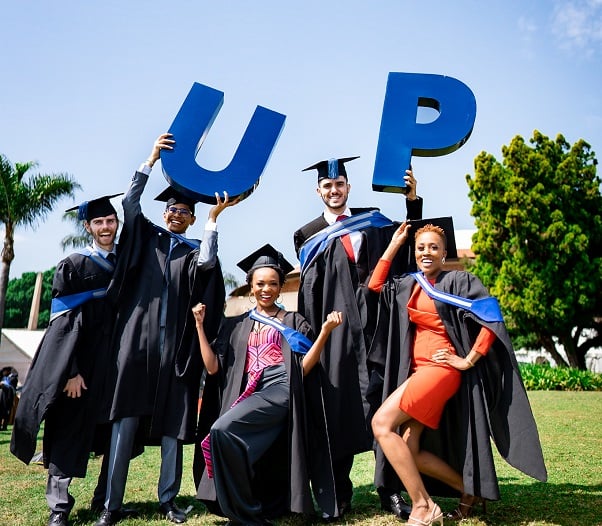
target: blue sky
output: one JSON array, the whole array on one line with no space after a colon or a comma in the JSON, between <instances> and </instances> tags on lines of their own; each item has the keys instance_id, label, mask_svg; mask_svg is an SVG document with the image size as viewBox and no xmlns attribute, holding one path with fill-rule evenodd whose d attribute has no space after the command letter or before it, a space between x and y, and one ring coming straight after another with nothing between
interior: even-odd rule
<instances>
[{"instance_id":1,"label":"blue sky","mask_svg":"<svg viewBox=\"0 0 602 526\"><path fill-rule=\"evenodd\" d=\"M204 167L218 171L228 164L257 104L287 115L285 126L257 189L249 198L219 216L220 255L224 269L243 279L236 262L268 241L295 264L292 231L321 213L314 174L300 170L322 159L360 155L348 168L352 206L379 206L386 215L397 220L406 214L402 195L372 192L371 183L388 72L431 73L455 77L473 89L478 105L473 135L459 151L439 158L413 158L419 193L425 200L425 217L453 215L456 230L473 228L465 174L472 173L474 156L485 149L501 160L501 147L518 134L530 139L534 128L553 138L561 132L571 144L583 137L600 156L602 148L602 0L511 0L487 2L460 0L454 2L366 1L192 1L160 2L141 0L91 2L57 0L53 2L8 2L3 6L0 48L3 75L0 84L0 152L14 162L39 161L38 172L68 172L84 187L74 202L65 198L40 226L17 230L11 279L26 271L45 271L64 256L59 242L72 228L61 220L63 210L82 200L126 190L134 170L147 157L155 138L168 128L194 81L225 92L225 101L198 157ZM160 167L156 165L141 204L147 216L159 222L163 206L152 200L166 185ZM191 236L199 236L208 208L200 204Z\"/></svg>"}]
</instances>

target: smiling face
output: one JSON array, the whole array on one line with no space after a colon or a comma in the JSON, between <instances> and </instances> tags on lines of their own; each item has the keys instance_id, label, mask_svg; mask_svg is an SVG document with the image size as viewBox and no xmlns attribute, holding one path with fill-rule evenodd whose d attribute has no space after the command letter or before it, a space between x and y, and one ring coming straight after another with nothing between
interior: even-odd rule
<instances>
[{"instance_id":1,"label":"smiling face","mask_svg":"<svg viewBox=\"0 0 602 526\"><path fill-rule=\"evenodd\" d=\"M415 248L415 257L418 267L424 274L427 278L434 279L443 269L443 260L446 256L445 241L443 237L437 232L428 230L416 233Z\"/></svg>"},{"instance_id":2,"label":"smiling face","mask_svg":"<svg viewBox=\"0 0 602 526\"><path fill-rule=\"evenodd\" d=\"M255 297L257 305L260 310L269 311L273 310L274 304L279 296L282 288L281 278L277 270L271 267L259 267L253 271L251 282L251 294Z\"/></svg>"},{"instance_id":3,"label":"smiling face","mask_svg":"<svg viewBox=\"0 0 602 526\"><path fill-rule=\"evenodd\" d=\"M184 234L189 226L193 225L196 219L196 218L192 213L189 205L181 203L175 203L175 204L168 206L164 212L163 216L167 229L171 232L178 234Z\"/></svg>"},{"instance_id":4,"label":"smiling face","mask_svg":"<svg viewBox=\"0 0 602 526\"><path fill-rule=\"evenodd\" d=\"M343 213L346 207L349 194L351 187L347 180L344 176L339 176L335 179L325 178L320 180L318 184L317 192L320 197L326 206L332 213L337 214Z\"/></svg>"},{"instance_id":5,"label":"smiling face","mask_svg":"<svg viewBox=\"0 0 602 526\"><path fill-rule=\"evenodd\" d=\"M92 236L97 246L107 251L112 251L118 228L119 222L115 214L94 218L89 221L84 221L84 227L88 233Z\"/></svg>"}]
</instances>

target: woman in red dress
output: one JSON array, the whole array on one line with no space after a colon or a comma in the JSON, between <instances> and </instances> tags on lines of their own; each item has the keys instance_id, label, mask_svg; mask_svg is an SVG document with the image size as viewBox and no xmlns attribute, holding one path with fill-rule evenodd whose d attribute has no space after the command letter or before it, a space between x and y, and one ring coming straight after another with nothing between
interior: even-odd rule
<instances>
[{"instance_id":1,"label":"woman in red dress","mask_svg":"<svg viewBox=\"0 0 602 526\"><path fill-rule=\"evenodd\" d=\"M447 518L461 519L471 515L476 504L484 502L483 497L465 493L465 477L443 459L429 451L422 449L420 441L424 428L437 429L447 402L458 392L463 379L462 372L473 368L478 361L486 355L500 333L507 350L500 355L513 354L500 318L497 323L478 322L466 330L466 325L473 319L459 308L435 302L409 274L393 279L390 285L398 304L403 297L403 304L396 307L400 317L406 317L408 321L401 321L402 331L398 327L380 339L389 341L380 344L392 347L391 335L397 335L401 342L408 333L409 344L388 352L409 352L407 378L384 401L372 420L372 427L376 441L408 492L412 502L412 511L407 525L443 524L443 513L427 492L421 473L441 481L461 494L460 505ZM415 256L418 267L426 280L443 291L451 284L461 283L460 289L485 295L484 288L477 278L466 272L445 272L443 268L446 254L446 239L444 229L428 224L415 233ZM507 394L510 399L515 395L521 407L520 418L533 441L529 440L534 466L522 467L531 461L509 459L514 453L504 456L507 460L532 476L545 480L545 470L537 433L521 383L517 390ZM381 292L387 278L391 262L408 237L410 226L404 222L396 232L373 273L369 286L372 291ZM472 464L475 482L470 478L469 486L473 493L477 492L481 475L478 470L490 468ZM489 431L477 430L473 443L489 442ZM471 333L471 338L458 338L458 327L467 334ZM505 359L510 365L509 370L517 370L515 359ZM494 470L484 476L497 482ZM475 431L466 424L467 434Z\"/></svg>"}]
</instances>

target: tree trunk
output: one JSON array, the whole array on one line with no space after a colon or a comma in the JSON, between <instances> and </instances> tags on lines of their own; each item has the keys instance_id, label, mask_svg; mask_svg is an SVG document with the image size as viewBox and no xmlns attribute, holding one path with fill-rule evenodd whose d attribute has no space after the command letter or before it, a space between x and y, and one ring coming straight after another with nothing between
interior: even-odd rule
<instances>
[{"instance_id":1,"label":"tree trunk","mask_svg":"<svg viewBox=\"0 0 602 526\"><path fill-rule=\"evenodd\" d=\"M5 234L1 256L2 260L0 271L0 341L1 339L1 332L4 326L4 318L5 312L6 296L8 285L10 269L11 264L14 259L14 230L13 226L10 222L4 224L5 228Z\"/></svg>"},{"instance_id":2,"label":"tree trunk","mask_svg":"<svg viewBox=\"0 0 602 526\"><path fill-rule=\"evenodd\" d=\"M542 339L542 343L544 348L552 357L555 361L557 366L561 367L565 367L569 365L557 350L554 342L552 337L548 336L544 336Z\"/></svg>"}]
</instances>

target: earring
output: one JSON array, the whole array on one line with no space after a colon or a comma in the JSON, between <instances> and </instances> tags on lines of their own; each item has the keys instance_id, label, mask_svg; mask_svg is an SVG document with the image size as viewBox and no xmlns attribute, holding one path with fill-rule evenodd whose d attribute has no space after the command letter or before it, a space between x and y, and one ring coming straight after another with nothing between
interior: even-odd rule
<instances>
[{"instance_id":1,"label":"earring","mask_svg":"<svg viewBox=\"0 0 602 526\"><path fill-rule=\"evenodd\" d=\"M276 302L277 303L282 304L283 300L282 295L280 294Z\"/></svg>"},{"instance_id":2,"label":"earring","mask_svg":"<svg viewBox=\"0 0 602 526\"><path fill-rule=\"evenodd\" d=\"M249 302L254 305L256 302L256 301L252 293L249 293Z\"/></svg>"},{"instance_id":3,"label":"earring","mask_svg":"<svg viewBox=\"0 0 602 526\"><path fill-rule=\"evenodd\" d=\"M444 256L443 258L442 256L442 264L445 264L445 260L446 261Z\"/></svg>"}]
</instances>

